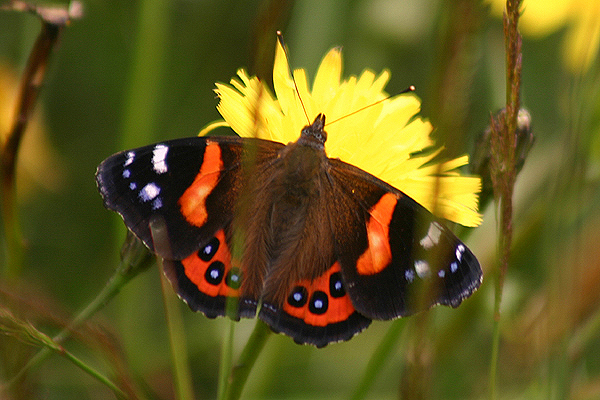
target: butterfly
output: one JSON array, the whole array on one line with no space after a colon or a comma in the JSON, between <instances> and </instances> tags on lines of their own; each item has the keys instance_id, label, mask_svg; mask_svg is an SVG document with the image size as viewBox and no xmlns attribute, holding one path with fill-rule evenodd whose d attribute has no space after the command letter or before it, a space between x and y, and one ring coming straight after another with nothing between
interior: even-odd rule
<instances>
[{"instance_id":1,"label":"butterfly","mask_svg":"<svg viewBox=\"0 0 600 400\"><path fill-rule=\"evenodd\" d=\"M164 271L178 294L193 310L200 311L210 318L231 314L229 304L234 303L233 318L258 316L275 331L290 336L295 342L322 347L330 343L347 340L366 328L374 320L386 320L407 316L439 304L456 307L481 285L482 272L476 257L457 237L426 209L399 190L359 168L326 155L324 147L327 137L324 114L319 114L312 123L304 127L297 141L286 145L272 141L231 136L199 137L172 140L115 154L99 164L95 178L105 206L121 215L127 227L164 260ZM166 245L154 243L151 226L157 220L164 228Z\"/></svg>"}]
</instances>

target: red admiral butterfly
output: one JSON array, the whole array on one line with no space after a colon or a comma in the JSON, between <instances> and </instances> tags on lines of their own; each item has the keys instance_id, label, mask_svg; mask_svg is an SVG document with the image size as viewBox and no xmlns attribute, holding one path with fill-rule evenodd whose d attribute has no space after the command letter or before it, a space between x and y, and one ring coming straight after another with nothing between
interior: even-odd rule
<instances>
[{"instance_id":1,"label":"red admiral butterfly","mask_svg":"<svg viewBox=\"0 0 600 400\"><path fill-rule=\"evenodd\" d=\"M438 304L456 307L479 287L482 275L478 261L469 249L425 209L400 191L364 171L325 154L325 115L318 115L312 124L303 128L299 141L286 145L265 140L234 137L197 137L175 140L118 153L105 160L98 168L96 179L106 207L121 214L126 224L151 250L155 250L149 225L153 218L161 217L166 227L171 254L157 253L164 258L164 269L177 292L192 308L212 317L225 315L227 296L239 299L237 317L259 317L275 330L291 336L296 342L324 346L331 342L347 340L367 327L373 319L391 319L412 314ZM244 232L242 261L232 260L234 224ZM251 156L255 163L251 176L244 171L244 159ZM247 211L239 213L241 197L247 201Z\"/></svg>"},{"instance_id":2,"label":"red admiral butterfly","mask_svg":"<svg viewBox=\"0 0 600 400\"><path fill-rule=\"evenodd\" d=\"M96 174L97 183L106 207L119 213L127 225L149 248L163 258L165 272L177 292L193 310L199 310L209 317L229 315L234 318L258 316L274 330L290 336L297 342L321 347L333 342L347 340L367 327L372 319L387 320L412 314L438 304L456 307L479 287L483 276L480 266L472 252L426 209L402 192L363 170L335 158L328 158L325 152L325 115L319 113L313 123L304 127L298 140L287 145L263 139L232 137L196 137L169 141L115 154L101 163ZM150 226L157 220L165 227L167 247L154 243ZM232 315L229 298L237 305Z\"/></svg>"}]
</instances>

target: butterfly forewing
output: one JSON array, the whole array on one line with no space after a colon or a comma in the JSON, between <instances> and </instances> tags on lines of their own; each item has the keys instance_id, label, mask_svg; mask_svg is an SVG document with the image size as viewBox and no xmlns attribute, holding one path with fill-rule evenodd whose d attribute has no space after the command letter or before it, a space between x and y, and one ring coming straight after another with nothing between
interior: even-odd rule
<instances>
[{"instance_id":1,"label":"butterfly forewing","mask_svg":"<svg viewBox=\"0 0 600 400\"><path fill-rule=\"evenodd\" d=\"M335 230L337 247L345 283L355 308L362 314L373 319L390 319L413 314L437 304L449 305L455 307L478 288L481 282L482 274L478 261L466 246L426 209L398 190L361 170L337 160L330 160L333 190L335 194L336 215L341 216Z\"/></svg>"},{"instance_id":2,"label":"butterfly forewing","mask_svg":"<svg viewBox=\"0 0 600 400\"><path fill-rule=\"evenodd\" d=\"M237 137L221 137L215 138L196 137L169 141L114 154L99 165L96 175L97 183L106 207L119 213L123 218L125 223L151 250L155 250L149 225L153 216L161 216L166 226L170 250L170 254L158 254L165 258L181 260L193 253L218 230L231 223L235 204L241 185L240 164L244 141ZM260 154L265 158L276 156L277 143L265 142L267 148L262 148Z\"/></svg>"}]
</instances>

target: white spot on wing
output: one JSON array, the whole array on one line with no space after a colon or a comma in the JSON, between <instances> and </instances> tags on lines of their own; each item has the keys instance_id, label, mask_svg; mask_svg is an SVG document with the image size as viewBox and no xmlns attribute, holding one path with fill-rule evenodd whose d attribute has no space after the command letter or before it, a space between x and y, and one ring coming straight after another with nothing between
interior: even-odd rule
<instances>
[{"instance_id":1,"label":"white spot on wing","mask_svg":"<svg viewBox=\"0 0 600 400\"><path fill-rule=\"evenodd\" d=\"M168 146L163 144L159 144L155 146L153 152L153 156L152 160L153 166L154 171L158 174L166 173L168 169L166 162L166 156L169 150Z\"/></svg>"},{"instance_id":2,"label":"white spot on wing","mask_svg":"<svg viewBox=\"0 0 600 400\"><path fill-rule=\"evenodd\" d=\"M409 283L413 281L415 276L415 272L414 271L409 269L405 271L405 278Z\"/></svg>"},{"instance_id":3,"label":"white spot on wing","mask_svg":"<svg viewBox=\"0 0 600 400\"><path fill-rule=\"evenodd\" d=\"M423 260L416 260L414 264L417 275L421 278L424 278L428 276L430 272L430 270L429 266L427 262Z\"/></svg>"},{"instance_id":4,"label":"white spot on wing","mask_svg":"<svg viewBox=\"0 0 600 400\"><path fill-rule=\"evenodd\" d=\"M454 273L456 272L458 268L458 264L456 262L452 262L450 266L450 270L453 274Z\"/></svg>"},{"instance_id":5,"label":"white spot on wing","mask_svg":"<svg viewBox=\"0 0 600 400\"><path fill-rule=\"evenodd\" d=\"M135 182L131 182L129 185L130 190L135 190L137 188L137 184Z\"/></svg>"},{"instance_id":6,"label":"white spot on wing","mask_svg":"<svg viewBox=\"0 0 600 400\"><path fill-rule=\"evenodd\" d=\"M140 199L144 202L147 202L152 200L157 197L160 192L160 188L156 184L151 182L152 183L149 183L140 190L139 195Z\"/></svg>"},{"instance_id":7,"label":"white spot on wing","mask_svg":"<svg viewBox=\"0 0 600 400\"><path fill-rule=\"evenodd\" d=\"M463 244L459 244L456 249L456 260L460 262L462 258L462 256L465 250L465 246Z\"/></svg>"},{"instance_id":8,"label":"white spot on wing","mask_svg":"<svg viewBox=\"0 0 600 400\"><path fill-rule=\"evenodd\" d=\"M152 205L152 209L155 210L156 210L162 207L162 199L159 197L157 197L153 200Z\"/></svg>"},{"instance_id":9,"label":"white spot on wing","mask_svg":"<svg viewBox=\"0 0 600 400\"><path fill-rule=\"evenodd\" d=\"M131 175L131 171L129 169L125 169L124 171L123 169L122 176L123 178L128 179Z\"/></svg>"},{"instance_id":10,"label":"white spot on wing","mask_svg":"<svg viewBox=\"0 0 600 400\"><path fill-rule=\"evenodd\" d=\"M445 276L445 272L444 270L440 270L439 272L438 270L438 275L441 279L442 278Z\"/></svg>"},{"instance_id":11,"label":"white spot on wing","mask_svg":"<svg viewBox=\"0 0 600 400\"><path fill-rule=\"evenodd\" d=\"M126 159L123 165L125 167L129 166L133 161L135 157L135 153L133 151L129 151L127 154Z\"/></svg>"},{"instance_id":12,"label":"white spot on wing","mask_svg":"<svg viewBox=\"0 0 600 400\"><path fill-rule=\"evenodd\" d=\"M434 221L430 225L426 236L422 238L419 242L424 249L427 250L431 249L434 246L438 244L441 233L442 232L442 228L440 224Z\"/></svg>"}]
</instances>

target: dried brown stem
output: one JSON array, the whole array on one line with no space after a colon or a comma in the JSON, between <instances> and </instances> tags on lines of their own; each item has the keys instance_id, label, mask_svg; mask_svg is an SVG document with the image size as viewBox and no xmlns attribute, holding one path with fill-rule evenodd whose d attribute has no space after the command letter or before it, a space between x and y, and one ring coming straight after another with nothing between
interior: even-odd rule
<instances>
[{"instance_id":1,"label":"dried brown stem","mask_svg":"<svg viewBox=\"0 0 600 400\"><path fill-rule=\"evenodd\" d=\"M1 8L5 10L9 10L33 13L39 17L42 23L42 28L34 44L24 71L19 90L13 121L6 140L0 150L0 185L2 185L2 214L8 249L7 275L15 275L20 263L22 251L16 221L14 204L16 163L20 144L36 103L45 78L50 56L57 43L62 30L72 19L81 16L81 8L79 2L74 2L68 10L63 8L36 7L25 2L19 1L12 1Z\"/></svg>"}]
</instances>

